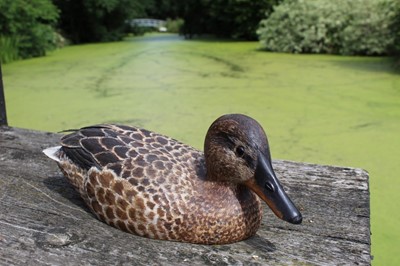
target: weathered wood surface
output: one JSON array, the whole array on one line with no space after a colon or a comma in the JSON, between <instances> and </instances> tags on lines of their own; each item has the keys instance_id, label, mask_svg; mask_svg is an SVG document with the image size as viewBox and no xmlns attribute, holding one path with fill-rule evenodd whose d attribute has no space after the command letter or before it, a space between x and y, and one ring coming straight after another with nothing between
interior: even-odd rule
<instances>
[{"instance_id":1,"label":"weathered wood surface","mask_svg":"<svg viewBox=\"0 0 400 266\"><path fill-rule=\"evenodd\" d=\"M42 153L42 149L57 144L60 135L5 127L0 127L0 264L9 265L250 265L370 265L370 220L368 174L360 169L315 165L284 161L274 161L274 167L288 193L296 204L302 211L304 217L302 225L292 225L277 219L266 206L262 226L255 237L239 243L229 245L213 246L150 240L120 231L97 220L88 210L79 196L65 180L55 163L45 157Z\"/></svg>"}]
</instances>

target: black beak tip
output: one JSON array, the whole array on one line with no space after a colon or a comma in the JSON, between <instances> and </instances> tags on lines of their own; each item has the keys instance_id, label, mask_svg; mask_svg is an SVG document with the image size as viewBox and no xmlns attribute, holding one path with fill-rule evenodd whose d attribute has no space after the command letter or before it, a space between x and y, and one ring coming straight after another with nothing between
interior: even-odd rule
<instances>
[{"instance_id":1,"label":"black beak tip","mask_svg":"<svg viewBox=\"0 0 400 266\"><path fill-rule=\"evenodd\" d=\"M289 223L296 224L301 224L302 222L302 216L301 214L299 215L294 217L288 220Z\"/></svg>"}]
</instances>

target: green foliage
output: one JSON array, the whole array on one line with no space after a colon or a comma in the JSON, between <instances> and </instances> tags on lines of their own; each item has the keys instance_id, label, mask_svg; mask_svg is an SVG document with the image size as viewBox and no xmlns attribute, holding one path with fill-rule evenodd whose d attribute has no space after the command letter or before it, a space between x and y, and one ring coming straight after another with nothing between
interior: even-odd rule
<instances>
[{"instance_id":1,"label":"green foliage","mask_svg":"<svg viewBox=\"0 0 400 266\"><path fill-rule=\"evenodd\" d=\"M179 9L185 4L184 2L186 1L166 0L150 0L147 5L146 8L146 13L150 18L154 18L166 20L169 18L172 19L178 18L180 16ZM189 1L191 0L186 0Z\"/></svg>"},{"instance_id":2,"label":"green foliage","mask_svg":"<svg viewBox=\"0 0 400 266\"><path fill-rule=\"evenodd\" d=\"M101 42L121 40L125 33L127 25L126 22L129 19L143 16L145 8L152 1L138 0L76 0L72 1L58 0L53 0L61 11L61 17L59 25L65 35L74 43Z\"/></svg>"},{"instance_id":3,"label":"green foliage","mask_svg":"<svg viewBox=\"0 0 400 266\"><path fill-rule=\"evenodd\" d=\"M184 23L183 19L170 19L169 17L166 21L166 27L168 31L169 32L173 33L177 33L181 32L182 27Z\"/></svg>"},{"instance_id":4,"label":"green foliage","mask_svg":"<svg viewBox=\"0 0 400 266\"><path fill-rule=\"evenodd\" d=\"M2 60L9 62L18 58L26 58L45 55L46 51L53 49L56 45L56 34L53 26L58 17L58 11L50 0L0 0L0 36L1 56Z\"/></svg>"},{"instance_id":5,"label":"green foliage","mask_svg":"<svg viewBox=\"0 0 400 266\"><path fill-rule=\"evenodd\" d=\"M266 49L272 51L299 53L327 53L352 55L356 54L367 55L371 55L386 54L393 41L393 35L390 29L390 19L393 15L393 10L389 8L387 3L392 2L397 0L339 0L335 1L327 0L316 0L312 1L298 0L287 0L275 8L274 12L266 19L261 21L259 30L257 31L261 42Z\"/></svg>"},{"instance_id":6,"label":"green foliage","mask_svg":"<svg viewBox=\"0 0 400 266\"><path fill-rule=\"evenodd\" d=\"M183 33L189 37L196 34L212 34L221 37L239 39L255 40L257 37L256 30L261 19L264 18L266 12L270 12L273 5L277 4L281 0L261 0L257 1L251 0L189 0L183 1L179 4L178 13L185 21L183 29Z\"/></svg>"},{"instance_id":7,"label":"green foliage","mask_svg":"<svg viewBox=\"0 0 400 266\"><path fill-rule=\"evenodd\" d=\"M0 52L1 50L0 57L0 62L5 63L7 63L18 59L19 58L17 44L18 46L18 41L19 42L17 37L13 37L3 36L0 35Z\"/></svg>"},{"instance_id":8,"label":"green foliage","mask_svg":"<svg viewBox=\"0 0 400 266\"><path fill-rule=\"evenodd\" d=\"M265 13L272 11L272 6L281 1L262 0L264 1L244 0L212 0L209 10L210 20L210 32L218 36L227 37L237 39L257 40L257 36L256 31L260 21L265 15Z\"/></svg>"},{"instance_id":9,"label":"green foliage","mask_svg":"<svg viewBox=\"0 0 400 266\"><path fill-rule=\"evenodd\" d=\"M127 32L128 34L126 35L130 36L134 35L135 36L141 36L147 33L153 32L157 29L150 27L143 27L135 25L127 25L126 33Z\"/></svg>"},{"instance_id":10,"label":"green foliage","mask_svg":"<svg viewBox=\"0 0 400 266\"><path fill-rule=\"evenodd\" d=\"M394 3L393 1L389 7L393 10L393 14L390 25L390 28L393 34L394 38L394 40L392 48L392 53L400 57L400 2L396 1ZM399 64L400 66L400 61Z\"/></svg>"}]
</instances>

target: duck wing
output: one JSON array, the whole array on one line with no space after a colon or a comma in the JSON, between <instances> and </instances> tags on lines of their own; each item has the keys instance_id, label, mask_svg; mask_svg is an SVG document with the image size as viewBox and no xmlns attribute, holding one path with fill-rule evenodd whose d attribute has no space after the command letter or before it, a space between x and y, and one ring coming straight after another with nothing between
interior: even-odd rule
<instances>
[{"instance_id":1,"label":"duck wing","mask_svg":"<svg viewBox=\"0 0 400 266\"><path fill-rule=\"evenodd\" d=\"M61 142L62 150L71 161L83 169L88 170L92 167L100 169L108 165L120 162L128 158L131 149L141 144L132 145L133 143L142 141L143 131L150 135L146 130L142 130L134 127L111 125L95 125L93 126L85 127L75 131L62 137Z\"/></svg>"},{"instance_id":2,"label":"duck wing","mask_svg":"<svg viewBox=\"0 0 400 266\"><path fill-rule=\"evenodd\" d=\"M164 162L168 160L166 157L181 161L187 161L201 156L201 153L195 149L176 140L144 129L121 125L105 124L103 125L96 125L82 128L62 137L61 142L62 150L67 157L75 164L83 169L88 170L92 167L96 167L100 170L106 167L114 170L117 175L120 175L123 167L133 168L133 164L141 166L152 164L155 160L164 158Z\"/></svg>"}]
</instances>

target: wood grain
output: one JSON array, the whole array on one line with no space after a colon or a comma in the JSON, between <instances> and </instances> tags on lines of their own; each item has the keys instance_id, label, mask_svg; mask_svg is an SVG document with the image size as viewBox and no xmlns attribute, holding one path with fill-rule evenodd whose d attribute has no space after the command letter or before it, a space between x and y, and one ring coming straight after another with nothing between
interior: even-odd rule
<instances>
[{"instance_id":1,"label":"wood grain","mask_svg":"<svg viewBox=\"0 0 400 266\"><path fill-rule=\"evenodd\" d=\"M99 221L90 213L78 195L64 178L55 163L45 157L42 153L42 149L56 145L61 135L49 133L0 126L0 265L7 265L249 265L370 265L370 213L368 173L360 169L318 165L284 161L274 161L273 164L277 174L291 198L301 210L304 218L302 225L293 225L284 222L275 217L266 205L262 225L256 236L250 239L230 245L210 246L151 240L122 232Z\"/></svg>"}]
</instances>

